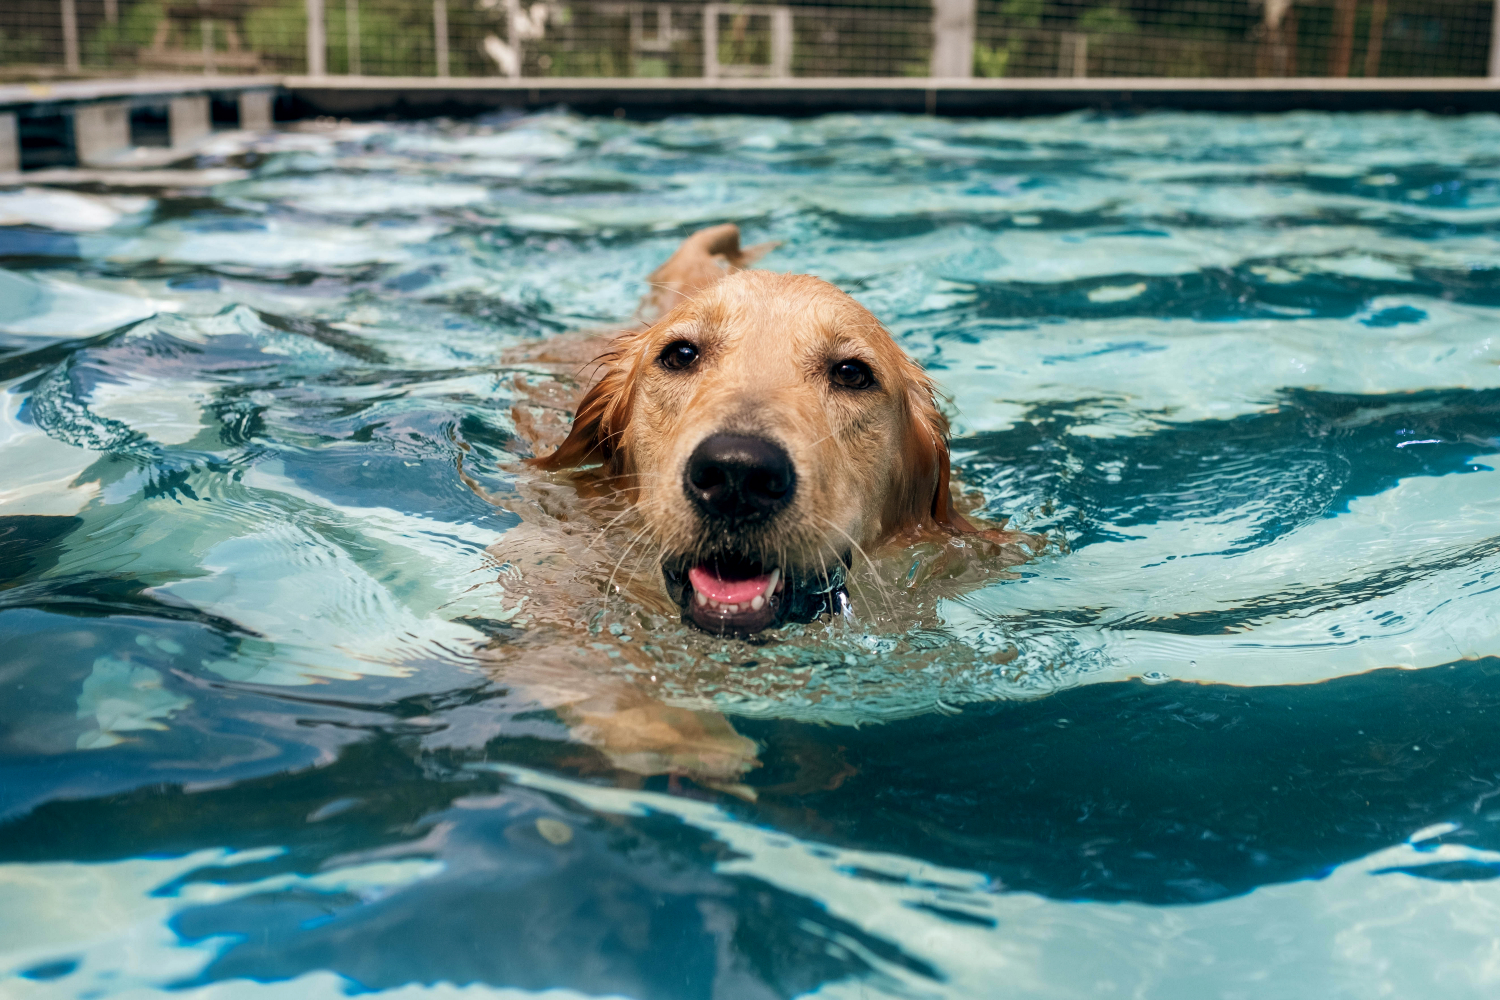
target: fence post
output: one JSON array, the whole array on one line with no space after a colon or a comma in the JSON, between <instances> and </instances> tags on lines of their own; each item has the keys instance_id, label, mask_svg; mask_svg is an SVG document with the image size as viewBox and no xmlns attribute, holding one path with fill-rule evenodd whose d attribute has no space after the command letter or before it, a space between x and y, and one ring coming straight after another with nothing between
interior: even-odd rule
<instances>
[{"instance_id":1,"label":"fence post","mask_svg":"<svg viewBox=\"0 0 1500 1000\"><path fill-rule=\"evenodd\" d=\"M65 68L68 73L78 73L80 68L79 42L75 0L61 0L61 26L62 30Z\"/></svg>"},{"instance_id":2,"label":"fence post","mask_svg":"<svg viewBox=\"0 0 1500 1000\"><path fill-rule=\"evenodd\" d=\"M1496 0L1492 17L1491 45L1489 60L1489 77L1493 79L1500 78L1500 0Z\"/></svg>"},{"instance_id":3,"label":"fence post","mask_svg":"<svg viewBox=\"0 0 1500 1000\"><path fill-rule=\"evenodd\" d=\"M449 77L449 37L446 0L433 0L434 37L435 41L436 73L437 77ZM516 49L519 55L519 44Z\"/></svg>"},{"instance_id":4,"label":"fence post","mask_svg":"<svg viewBox=\"0 0 1500 1000\"><path fill-rule=\"evenodd\" d=\"M967 78L973 76L973 50L976 19L976 0L933 0L933 46L930 69L930 76L944 78Z\"/></svg>"},{"instance_id":5,"label":"fence post","mask_svg":"<svg viewBox=\"0 0 1500 1000\"><path fill-rule=\"evenodd\" d=\"M770 76L779 78L792 76L791 70L794 41L793 18L792 8L778 5L771 10L771 63Z\"/></svg>"},{"instance_id":6,"label":"fence post","mask_svg":"<svg viewBox=\"0 0 1500 1000\"><path fill-rule=\"evenodd\" d=\"M326 33L323 0L306 0L307 22L307 72L309 76L320 77L326 75Z\"/></svg>"},{"instance_id":7,"label":"fence post","mask_svg":"<svg viewBox=\"0 0 1500 1000\"><path fill-rule=\"evenodd\" d=\"M1087 77L1088 47L1088 34L1084 32L1060 32L1059 37L1059 50L1058 77L1083 78Z\"/></svg>"},{"instance_id":8,"label":"fence post","mask_svg":"<svg viewBox=\"0 0 1500 1000\"><path fill-rule=\"evenodd\" d=\"M719 77L718 48L718 30L719 4L710 3L703 6L703 78L712 79ZM1495 2L1500 5L1500 0Z\"/></svg>"}]
</instances>

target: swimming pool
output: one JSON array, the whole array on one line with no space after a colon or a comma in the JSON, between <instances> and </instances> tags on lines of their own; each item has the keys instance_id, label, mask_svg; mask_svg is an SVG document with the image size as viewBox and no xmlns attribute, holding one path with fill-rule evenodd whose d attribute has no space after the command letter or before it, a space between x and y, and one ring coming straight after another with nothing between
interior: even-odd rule
<instances>
[{"instance_id":1,"label":"swimming pool","mask_svg":"<svg viewBox=\"0 0 1500 1000\"><path fill-rule=\"evenodd\" d=\"M182 174L0 193L0 636L0 994L31 997L322 997L363 990L401 997L1258 997L1493 996L1500 976L1500 658L1500 118L1405 115L1152 116L963 121L904 117L589 119L558 113L463 122L310 125L258 141L227 138ZM763 266L823 275L869 306L951 394L956 468L989 514L1049 535L1050 549L1011 578L929 595L930 622L906 631L857 606L854 623L809 626L758 644L709 639L614 599L586 622L580 647L666 704L721 715L756 746L741 795L623 766L487 668L487 654L527 627L527 606L485 550L518 524L513 376L494 359L523 341L629 318L648 274L689 230L726 219L780 246ZM498 507L459 479L458 456Z\"/></svg>"}]
</instances>

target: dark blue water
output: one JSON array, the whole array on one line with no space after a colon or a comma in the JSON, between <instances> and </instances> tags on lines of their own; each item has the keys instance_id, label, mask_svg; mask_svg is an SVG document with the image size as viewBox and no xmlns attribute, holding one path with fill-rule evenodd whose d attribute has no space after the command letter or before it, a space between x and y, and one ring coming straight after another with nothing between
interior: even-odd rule
<instances>
[{"instance_id":1,"label":"dark blue water","mask_svg":"<svg viewBox=\"0 0 1500 1000\"><path fill-rule=\"evenodd\" d=\"M1408 116L1162 116L970 122L901 118L593 120L558 114L474 122L313 128L256 139L232 137L154 188L121 176L87 188L0 190L0 996L321 997L376 991L403 998L1328 997L1494 996L1500 912L1500 325L1500 119ZM1054 540L1017 578L917 590L908 623L867 601L854 625L804 628L756 644L702 638L617 596L557 647L669 708L723 721L717 745L753 740L741 789L625 759L524 681L550 659L520 590L485 551L536 513L513 464L529 447L513 425L507 348L631 316L645 276L695 227L727 220L780 247L763 266L824 275L871 307L952 395L955 467L987 511Z\"/></svg>"}]
</instances>

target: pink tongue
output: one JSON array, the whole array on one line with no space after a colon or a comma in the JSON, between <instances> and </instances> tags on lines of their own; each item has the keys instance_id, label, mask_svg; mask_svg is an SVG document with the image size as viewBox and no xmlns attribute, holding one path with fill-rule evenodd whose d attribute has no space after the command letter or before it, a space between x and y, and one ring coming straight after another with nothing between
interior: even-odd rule
<instances>
[{"instance_id":1,"label":"pink tongue","mask_svg":"<svg viewBox=\"0 0 1500 1000\"><path fill-rule=\"evenodd\" d=\"M726 604L740 604L749 603L755 596L763 594L769 581L769 574L740 580L726 580L719 577L705 566L695 566L689 570L689 579L695 591L714 601Z\"/></svg>"}]
</instances>

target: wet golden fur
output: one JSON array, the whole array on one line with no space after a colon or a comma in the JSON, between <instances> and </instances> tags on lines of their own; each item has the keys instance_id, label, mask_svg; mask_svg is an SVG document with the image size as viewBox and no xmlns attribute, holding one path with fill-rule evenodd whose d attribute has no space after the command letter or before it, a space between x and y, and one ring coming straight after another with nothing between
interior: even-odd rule
<instances>
[{"instance_id":1,"label":"wet golden fur","mask_svg":"<svg viewBox=\"0 0 1500 1000\"><path fill-rule=\"evenodd\" d=\"M655 663L636 643L613 643L613 665L635 665L628 682L601 661L599 621L614 591L624 591L645 617L678 613L662 588L661 554L692 552L695 519L681 488L685 459L706 435L724 431L772 436L783 443L799 471L796 497L764 537L778 564L818 573L851 547L859 554L865 581L882 590L881 577L899 575L904 589L946 579L953 589L972 587L1030 556L1040 545L1035 536L972 525L957 509L950 479L947 421L936 405L933 382L867 310L842 291L814 277L745 269L769 247L740 249L738 228L727 224L696 233L655 273L639 324L614 334L578 333L531 345L502 359L515 373L514 426L534 449L533 474L516 482L524 503L507 502L523 519L492 547L492 558L511 575L524 606L519 637L493 648L493 670L570 721L577 738L598 748L622 772L689 774L703 783L746 793L738 777L755 764L755 748L701 697L665 694L656 684ZM829 386L829 364L845 358L860 358L875 373L877 388L852 394ZM665 344L689 338L701 352L691 372L668 372L655 363ZM881 560L881 552L903 554L899 564ZM888 614L890 594L876 593Z\"/></svg>"},{"instance_id":2,"label":"wet golden fur","mask_svg":"<svg viewBox=\"0 0 1500 1000\"><path fill-rule=\"evenodd\" d=\"M581 399L569 434L556 450L533 463L549 472L597 465L592 478L628 494L661 551L691 552L696 517L680 486L687 457L706 436L722 432L759 434L779 441L789 451L799 475L796 497L763 542L780 564L818 571L849 547L864 553L888 542L975 531L955 508L950 485L946 419L936 407L932 381L899 347L875 317L838 288L811 276L735 270L721 273L689 298L672 285L678 303L656 322L618 335L599 360L599 375ZM848 358L863 361L875 374L876 386L855 393L829 384L829 366ZM691 372L667 371L655 362L667 344L691 342L700 354Z\"/></svg>"}]
</instances>

